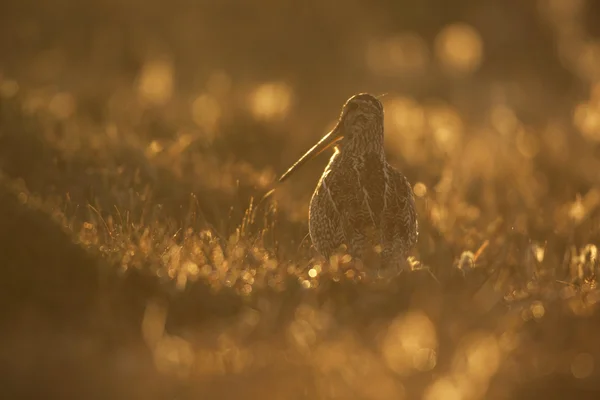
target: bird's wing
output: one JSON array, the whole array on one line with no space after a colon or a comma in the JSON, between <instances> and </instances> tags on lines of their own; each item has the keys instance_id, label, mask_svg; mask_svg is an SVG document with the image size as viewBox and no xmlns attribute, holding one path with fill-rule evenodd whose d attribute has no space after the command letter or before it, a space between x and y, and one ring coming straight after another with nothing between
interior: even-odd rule
<instances>
[{"instance_id":1,"label":"bird's wing","mask_svg":"<svg viewBox=\"0 0 600 400\"><path fill-rule=\"evenodd\" d=\"M389 182L386 195L386 206L383 217L383 231L384 241L397 245L400 244L407 249L411 248L416 242L418 229L413 191L411 186L406 177L396 170L389 169Z\"/></svg>"}]
</instances>

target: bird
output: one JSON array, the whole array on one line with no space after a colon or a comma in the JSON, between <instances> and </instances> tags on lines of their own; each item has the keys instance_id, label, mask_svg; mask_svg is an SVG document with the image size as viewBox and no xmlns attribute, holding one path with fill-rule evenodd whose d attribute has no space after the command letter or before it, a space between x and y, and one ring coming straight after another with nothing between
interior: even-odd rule
<instances>
[{"instance_id":1,"label":"bird","mask_svg":"<svg viewBox=\"0 0 600 400\"><path fill-rule=\"evenodd\" d=\"M342 248L353 258L364 261L374 254L378 255L382 268L397 266L406 261L407 253L415 246L418 236L418 223L412 187L407 178L387 161L384 149L384 110L379 98L367 93L358 93L349 98L343 106L335 127L302 156L278 179L278 183L286 182L302 165L333 146L334 151L311 197L308 217L309 233L313 246L320 255L328 260Z\"/></svg>"}]
</instances>

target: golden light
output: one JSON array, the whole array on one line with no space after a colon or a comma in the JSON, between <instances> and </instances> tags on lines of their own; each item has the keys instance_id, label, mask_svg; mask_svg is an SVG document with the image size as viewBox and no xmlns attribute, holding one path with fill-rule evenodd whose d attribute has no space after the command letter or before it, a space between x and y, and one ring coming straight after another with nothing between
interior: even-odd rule
<instances>
[{"instance_id":1,"label":"golden light","mask_svg":"<svg viewBox=\"0 0 600 400\"><path fill-rule=\"evenodd\" d=\"M579 73L585 80L593 82L594 81L600 79L600 41L589 41L580 44L581 48L576 55L575 64Z\"/></svg>"},{"instance_id":2,"label":"golden light","mask_svg":"<svg viewBox=\"0 0 600 400\"><path fill-rule=\"evenodd\" d=\"M50 111L57 119L62 120L68 119L72 115L75 110L75 101L72 95L67 93L58 93L53 96L48 106Z\"/></svg>"},{"instance_id":3,"label":"golden light","mask_svg":"<svg viewBox=\"0 0 600 400\"><path fill-rule=\"evenodd\" d=\"M423 108L414 99L399 96L393 98L385 103L385 121L394 135L400 135L414 137L416 138L421 136L426 123L425 112Z\"/></svg>"},{"instance_id":4,"label":"golden light","mask_svg":"<svg viewBox=\"0 0 600 400\"><path fill-rule=\"evenodd\" d=\"M184 265L183 267L187 272L189 275L194 276L198 275L200 270L198 266L195 262L189 261L187 261Z\"/></svg>"},{"instance_id":5,"label":"golden light","mask_svg":"<svg viewBox=\"0 0 600 400\"><path fill-rule=\"evenodd\" d=\"M307 351L315 344L317 337L316 332L312 325L305 319L295 319L290 325L288 329L288 334L292 342L299 350L303 351Z\"/></svg>"},{"instance_id":6,"label":"golden light","mask_svg":"<svg viewBox=\"0 0 600 400\"><path fill-rule=\"evenodd\" d=\"M438 345L435 327L427 315L422 312L414 311L396 318L389 327L381 343L381 352L384 360L388 367L398 374L405 375L415 370L430 370L435 367L437 360L436 350Z\"/></svg>"},{"instance_id":7,"label":"golden light","mask_svg":"<svg viewBox=\"0 0 600 400\"><path fill-rule=\"evenodd\" d=\"M167 310L165 306L158 302L152 301L147 304L143 317L141 330L145 342L151 349L157 344L164 334L164 330L167 314Z\"/></svg>"},{"instance_id":8,"label":"golden light","mask_svg":"<svg viewBox=\"0 0 600 400\"><path fill-rule=\"evenodd\" d=\"M35 91L27 94L23 100L22 107L23 112L28 115L32 115L43 109L46 104L45 98L43 97L41 93Z\"/></svg>"},{"instance_id":9,"label":"golden light","mask_svg":"<svg viewBox=\"0 0 600 400\"><path fill-rule=\"evenodd\" d=\"M176 136L176 140L169 145L168 150L169 155L173 157L177 157L191 145L194 141L195 133L186 128L182 128L177 131Z\"/></svg>"},{"instance_id":10,"label":"golden light","mask_svg":"<svg viewBox=\"0 0 600 400\"><path fill-rule=\"evenodd\" d=\"M557 22L567 20L577 16L581 11L585 5L585 0L542 0L538 2L540 10L546 17Z\"/></svg>"},{"instance_id":11,"label":"golden light","mask_svg":"<svg viewBox=\"0 0 600 400\"><path fill-rule=\"evenodd\" d=\"M496 373L500 365L501 349L497 339L494 335L481 332L474 333L465 338L456 353L453 362L453 375L456 377L463 377L470 381L471 385L474 390L484 390L488 383L490 378Z\"/></svg>"},{"instance_id":12,"label":"golden light","mask_svg":"<svg viewBox=\"0 0 600 400\"><path fill-rule=\"evenodd\" d=\"M591 211L595 209L600 203L600 190L593 188L588 191L585 196L577 195L575 200L567 206L567 213L570 218L577 223L581 223Z\"/></svg>"},{"instance_id":13,"label":"golden light","mask_svg":"<svg viewBox=\"0 0 600 400\"><path fill-rule=\"evenodd\" d=\"M154 60L146 63L143 67L138 79L138 94L142 100L152 104L161 105L170 100L173 90L174 73L172 63L164 60Z\"/></svg>"},{"instance_id":14,"label":"golden light","mask_svg":"<svg viewBox=\"0 0 600 400\"><path fill-rule=\"evenodd\" d=\"M598 259L598 250L596 245L592 244L589 244L585 245L581 252L582 258L585 258L581 261L587 262L588 261L592 263L596 263Z\"/></svg>"},{"instance_id":15,"label":"golden light","mask_svg":"<svg viewBox=\"0 0 600 400\"><path fill-rule=\"evenodd\" d=\"M283 119L288 113L291 106L293 94L292 90L286 83L280 82L272 82L259 85L252 92L249 99L251 111L256 119L265 120Z\"/></svg>"},{"instance_id":16,"label":"golden light","mask_svg":"<svg viewBox=\"0 0 600 400\"><path fill-rule=\"evenodd\" d=\"M483 42L481 37L477 31L469 25L462 23L457 23L446 27L437 35L435 43L435 50L437 58L444 68L452 72L467 73L471 73L478 69L481 64L483 57Z\"/></svg>"},{"instance_id":17,"label":"golden light","mask_svg":"<svg viewBox=\"0 0 600 400\"><path fill-rule=\"evenodd\" d=\"M587 353L579 353L573 360L571 364L571 372L575 378L579 379L583 379L589 377L593 373L594 367L594 360L593 356Z\"/></svg>"},{"instance_id":18,"label":"golden light","mask_svg":"<svg viewBox=\"0 0 600 400\"><path fill-rule=\"evenodd\" d=\"M467 142L463 151L464 157L461 159L463 171L473 176L493 177L498 171L497 166L494 162L494 149L490 145L489 140L484 139L483 135L474 135L472 139Z\"/></svg>"},{"instance_id":19,"label":"golden light","mask_svg":"<svg viewBox=\"0 0 600 400\"><path fill-rule=\"evenodd\" d=\"M531 249L533 254L535 258L538 262L542 262L544 260L546 247L543 246L535 242L531 244Z\"/></svg>"},{"instance_id":20,"label":"golden light","mask_svg":"<svg viewBox=\"0 0 600 400\"><path fill-rule=\"evenodd\" d=\"M539 301L534 301L530 308L532 314L535 319L540 319L544 316L545 312L545 309L543 303Z\"/></svg>"},{"instance_id":21,"label":"golden light","mask_svg":"<svg viewBox=\"0 0 600 400\"><path fill-rule=\"evenodd\" d=\"M161 372L175 375L181 378L188 378L195 359L193 348L191 344L180 337L172 335L165 335L158 342L153 352L155 367Z\"/></svg>"},{"instance_id":22,"label":"golden light","mask_svg":"<svg viewBox=\"0 0 600 400\"><path fill-rule=\"evenodd\" d=\"M519 125L519 121L516 116L512 109L504 105L500 105L493 107L490 117L492 125L500 134L504 135L508 135L515 131Z\"/></svg>"},{"instance_id":23,"label":"golden light","mask_svg":"<svg viewBox=\"0 0 600 400\"><path fill-rule=\"evenodd\" d=\"M157 140L153 140L147 147L145 153L148 158L151 158L155 156L164 150L164 146L158 141Z\"/></svg>"},{"instance_id":24,"label":"golden light","mask_svg":"<svg viewBox=\"0 0 600 400\"><path fill-rule=\"evenodd\" d=\"M221 107L216 98L209 94L200 94L193 102L191 107L192 119L197 125L205 130L205 133L209 133L214 132L221 116Z\"/></svg>"},{"instance_id":25,"label":"golden light","mask_svg":"<svg viewBox=\"0 0 600 400\"><path fill-rule=\"evenodd\" d=\"M600 141L600 104L599 106L593 97L591 102L586 102L578 104L575 108L573 115L573 122L578 129L585 138L591 141Z\"/></svg>"},{"instance_id":26,"label":"golden light","mask_svg":"<svg viewBox=\"0 0 600 400\"><path fill-rule=\"evenodd\" d=\"M232 79L228 74L221 70L217 70L212 73L209 77L206 84L207 91L212 95L216 97L222 97L228 94L232 87Z\"/></svg>"},{"instance_id":27,"label":"golden light","mask_svg":"<svg viewBox=\"0 0 600 400\"><path fill-rule=\"evenodd\" d=\"M24 192L20 192L17 197L18 201L22 204L26 204L28 201L28 194Z\"/></svg>"},{"instance_id":28,"label":"golden light","mask_svg":"<svg viewBox=\"0 0 600 400\"><path fill-rule=\"evenodd\" d=\"M377 74L393 76L399 76L408 73L414 73L424 69L427 65L429 61L429 52L426 42L418 35L414 33L404 33L382 40L374 40L369 43L367 47L366 56L367 64L370 70Z\"/></svg>"},{"instance_id":29,"label":"golden light","mask_svg":"<svg viewBox=\"0 0 600 400\"><path fill-rule=\"evenodd\" d=\"M18 93L19 89L19 86L17 82L13 80L0 80L0 96L6 98L10 98L14 96Z\"/></svg>"},{"instance_id":30,"label":"golden light","mask_svg":"<svg viewBox=\"0 0 600 400\"><path fill-rule=\"evenodd\" d=\"M425 131L426 121L426 117L424 108L412 98L398 96L385 101L385 128L387 133L385 136L386 144L395 152L401 155L409 163L416 164L424 160L425 154L420 148L420 140Z\"/></svg>"},{"instance_id":31,"label":"golden light","mask_svg":"<svg viewBox=\"0 0 600 400\"><path fill-rule=\"evenodd\" d=\"M435 105L437 106L430 107L427 113L428 117L428 123L438 148L443 152L449 153L458 147L463 131L463 123L461 117L453 107L445 105Z\"/></svg>"},{"instance_id":32,"label":"golden light","mask_svg":"<svg viewBox=\"0 0 600 400\"><path fill-rule=\"evenodd\" d=\"M432 370L436 366L437 362L437 355L436 351L430 348L421 348L414 354L413 359L413 364L414 368L418 370L423 372Z\"/></svg>"},{"instance_id":33,"label":"golden light","mask_svg":"<svg viewBox=\"0 0 600 400\"><path fill-rule=\"evenodd\" d=\"M519 336L513 332L509 331L505 331L500 337L498 341L499 348L502 352L507 353L512 351L516 349L520 344L519 340Z\"/></svg>"},{"instance_id":34,"label":"golden light","mask_svg":"<svg viewBox=\"0 0 600 400\"><path fill-rule=\"evenodd\" d=\"M530 159L534 157L538 153L539 149L539 142L535 133L527 129L521 127L517 133L516 141L516 145L517 149L521 155L525 158Z\"/></svg>"},{"instance_id":35,"label":"golden light","mask_svg":"<svg viewBox=\"0 0 600 400\"><path fill-rule=\"evenodd\" d=\"M500 350L496 338L491 335L484 335L478 338L474 338L472 342L465 351L467 357L468 369L472 377L479 377L488 379L495 374L499 367L500 359Z\"/></svg>"},{"instance_id":36,"label":"golden light","mask_svg":"<svg viewBox=\"0 0 600 400\"><path fill-rule=\"evenodd\" d=\"M415 184L413 190L414 194L418 197L423 197L425 196L427 192L427 188L426 185L420 182L419 182Z\"/></svg>"},{"instance_id":37,"label":"golden light","mask_svg":"<svg viewBox=\"0 0 600 400\"><path fill-rule=\"evenodd\" d=\"M445 377L435 381L432 385L427 388L424 395L424 400L462 400L464 397L460 389L452 379Z\"/></svg>"}]
</instances>

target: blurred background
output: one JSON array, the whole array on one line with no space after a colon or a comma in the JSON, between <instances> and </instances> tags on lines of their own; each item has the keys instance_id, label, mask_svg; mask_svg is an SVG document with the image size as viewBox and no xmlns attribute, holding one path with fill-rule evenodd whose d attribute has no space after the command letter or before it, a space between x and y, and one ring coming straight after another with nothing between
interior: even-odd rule
<instances>
[{"instance_id":1,"label":"blurred background","mask_svg":"<svg viewBox=\"0 0 600 400\"><path fill-rule=\"evenodd\" d=\"M210 1L19 0L0 4L0 359L2 398L119 399L527 399L598 398L600 391L598 252L600 229L600 3L592 0L406 0ZM414 270L386 280L371 281L343 257L322 262L311 248L307 225L308 202L328 158L325 154L296 174L250 219L256 201L285 170L335 123L345 99L360 91L379 95L384 105L388 159L412 182L419 212L420 240L410 259Z\"/></svg>"}]
</instances>

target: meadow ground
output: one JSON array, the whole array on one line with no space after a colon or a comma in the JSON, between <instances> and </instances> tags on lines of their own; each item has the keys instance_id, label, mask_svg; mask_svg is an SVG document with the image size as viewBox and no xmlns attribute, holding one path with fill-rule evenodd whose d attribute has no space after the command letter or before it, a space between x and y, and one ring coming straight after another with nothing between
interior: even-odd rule
<instances>
[{"instance_id":1,"label":"meadow ground","mask_svg":"<svg viewBox=\"0 0 600 400\"><path fill-rule=\"evenodd\" d=\"M465 399L597 398L600 387L598 244L600 236L600 77L599 6L594 1L550 0L523 2L409 1L317 1L293 5L282 2L91 1L84 3L54 0L44 2L24 1L0 5L0 356L2 398L247 399ZM308 200L327 159L324 155L289 180L251 220L254 205L283 171L331 126L347 96L364 91L382 95L386 115L386 144L390 161L412 181L419 213L420 239L410 258L413 271L373 280L342 256L326 261L318 258L306 237Z\"/></svg>"}]
</instances>

